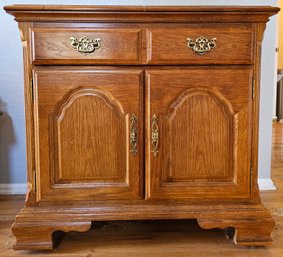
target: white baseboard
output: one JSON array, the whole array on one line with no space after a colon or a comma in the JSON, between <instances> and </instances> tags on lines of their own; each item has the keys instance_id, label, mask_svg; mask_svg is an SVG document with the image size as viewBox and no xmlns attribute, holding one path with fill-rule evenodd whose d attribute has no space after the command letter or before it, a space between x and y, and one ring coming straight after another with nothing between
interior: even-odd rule
<instances>
[{"instance_id":1,"label":"white baseboard","mask_svg":"<svg viewBox=\"0 0 283 257\"><path fill-rule=\"evenodd\" d=\"M25 183L20 183L22 184L0 184L0 194L5 195L21 194L25 194L27 188ZM271 179L265 179L261 178L258 180L259 188L261 191L270 190L276 190L276 188Z\"/></svg>"},{"instance_id":2,"label":"white baseboard","mask_svg":"<svg viewBox=\"0 0 283 257\"><path fill-rule=\"evenodd\" d=\"M258 180L259 190L261 191L272 190L276 190L276 188L273 182L269 177L269 179L259 178Z\"/></svg>"},{"instance_id":3,"label":"white baseboard","mask_svg":"<svg viewBox=\"0 0 283 257\"><path fill-rule=\"evenodd\" d=\"M1 184L0 182L0 194L5 195L10 195L21 194L25 194L27 189L27 187L26 183L10 184Z\"/></svg>"}]
</instances>

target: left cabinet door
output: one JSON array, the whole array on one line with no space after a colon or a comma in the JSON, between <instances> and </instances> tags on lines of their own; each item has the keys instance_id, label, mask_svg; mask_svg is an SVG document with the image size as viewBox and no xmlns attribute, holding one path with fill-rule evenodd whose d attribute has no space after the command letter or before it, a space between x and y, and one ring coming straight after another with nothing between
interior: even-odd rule
<instances>
[{"instance_id":1,"label":"left cabinet door","mask_svg":"<svg viewBox=\"0 0 283 257\"><path fill-rule=\"evenodd\" d=\"M34 101L35 123L37 191L38 200L48 201L57 200L80 200L133 199L141 198L143 194L143 142L142 138L143 132L143 78L141 70L111 70L83 68L63 68L39 67L34 69Z\"/></svg>"}]
</instances>

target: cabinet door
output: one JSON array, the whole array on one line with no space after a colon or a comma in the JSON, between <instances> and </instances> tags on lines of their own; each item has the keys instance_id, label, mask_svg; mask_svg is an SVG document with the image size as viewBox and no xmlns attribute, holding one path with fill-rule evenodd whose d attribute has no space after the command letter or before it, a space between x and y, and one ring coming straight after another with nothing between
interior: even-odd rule
<instances>
[{"instance_id":1,"label":"cabinet door","mask_svg":"<svg viewBox=\"0 0 283 257\"><path fill-rule=\"evenodd\" d=\"M93 70L85 68L49 68L36 68L34 74L36 141L37 141L36 154L38 197L43 200L82 200L129 199L140 198L143 194L142 190L143 144L143 73L139 70Z\"/></svg>"},{"instance_id":2,"label":"cabinet door","mask_svg":"<svg viewBox=\"0 0 283 257\"><path fill-rule=\"evenodd\" d=\"M159 199L195 199L199 200L249 198L250 194L251 121L252 99L252 70L248 68L227 68L203 67L201 68L182 68L167 70L150 70L146 72L146 158L146 198Z\"/></svg>"}]
</instances>

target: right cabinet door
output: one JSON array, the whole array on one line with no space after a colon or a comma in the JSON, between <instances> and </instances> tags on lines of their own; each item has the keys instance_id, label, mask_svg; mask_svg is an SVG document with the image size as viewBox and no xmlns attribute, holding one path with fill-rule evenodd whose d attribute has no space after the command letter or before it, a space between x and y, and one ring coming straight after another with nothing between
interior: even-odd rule
<instances>
[{"instance_id":1,"label":"right cabinet door","mask_svg":"<svg viewBox=\"0 0 283 257\"><path fill-rule=\"evenodd\" d=\"M233 67L190 67L192 68L164 69L160 70L154 69L146 71L146 183L146 199L172 199L203 200L222 199L227 200L246 199L250 197L250 175L252 112L252 69L248 67L239 68Z\"/></svg>"}]
</instances>

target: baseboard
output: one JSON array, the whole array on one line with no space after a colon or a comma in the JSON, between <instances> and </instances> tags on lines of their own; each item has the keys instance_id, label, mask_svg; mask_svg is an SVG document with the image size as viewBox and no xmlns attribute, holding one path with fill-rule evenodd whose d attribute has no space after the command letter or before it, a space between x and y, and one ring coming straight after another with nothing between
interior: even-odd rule
<instances>
[{"instance_id":1,"label":"baseboard","mask_svg":"<svg viewBox=\"0 0 283 257\"><path fill-rule=\"evenodd\" d=\"M272 190L276 190L276 188L273 182L270 178L268 179L263 178L259 178L258 180L259 190L261 191Z\"/></svg>"},{"instance_id":2,"label":"baseboard","mask_svg":"<svg viewBox=\"0 0 283 257\"><path fill-rule=\"evenodd\" d=\"M20 194L24 194L26 193L27 187L26 183L20 183L14 184L16 183L10 184L1 184L0 182L0 194L5 195L11 195Z\"/></svg>"},{"instance_id":3,"label":"baseboard","mask_svg":"<svg viewBox=\"0 0 283 257\"><path fill-rule=\"evenodd\" d=\"M15 184L1 184L0 182L0 194L5 195L21 194L25 194L26 192L26 185L25 183ZM276 190L276 188L272 180L270 179L265 179L261 178L258 180L259 188L261 191L272 190Z\"/></svg>"},{"instance_id":4,"label":"baseboard","mask_svg":"<svg viewBox=\"0 0 283 257\"><path fill-rule=\"evenodd\" d=\"M273 122L277 122L278 120L277 116L273 116L273 120L272 118Z\"/></svg>"}]
</instances>

